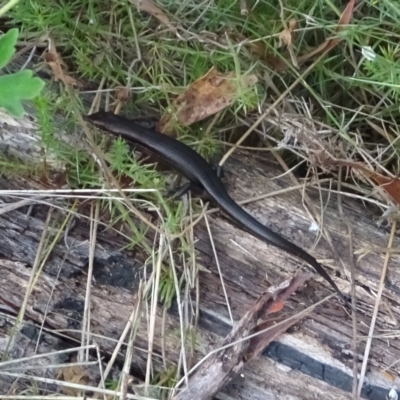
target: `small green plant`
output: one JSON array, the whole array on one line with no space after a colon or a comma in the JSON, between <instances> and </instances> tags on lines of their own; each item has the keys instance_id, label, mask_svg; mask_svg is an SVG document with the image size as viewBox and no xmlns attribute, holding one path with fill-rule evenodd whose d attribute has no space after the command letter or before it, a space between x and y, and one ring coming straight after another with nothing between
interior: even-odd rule
<instances>
[{"instance_id":1,"label":"small green plant","mask_svg":"<svg viewBox=\"0 0 400 400\"><path fill-rule=\"evenodd\" d=\"M163 304L166 309L169 309L176 294L176 291L172 267L168 266L162 265L161 276L159 290L159 299Z\"/></svg>"},{"instance_id":2,"label":"small green plant","mask_svg":"<svg viewBox=\"0 0 400 400\"><path fill-rule=\"evenodd\" d=\"M0 76L0 107L6 110L11 115L18 118L22 117L24 113L24 109L22 104L22 100L30 100L36 97L40 93L45 83L39 78L31 76L33 75L32 70L23 70L11 74L7 74ZM18 29L12 29L0 37L0 69L3 69L9 62L15 51L15 47L18 37Z\"/></svg>"},{"instance_id":3,"label":"small green plant","mask_svg":"<svg viewBox=\"0 0 400 400\"><path fill-rule=\"evenodd\" d=\"M367 55L365 49L363 52L365 58L364 69L371 85L372 84L379 88L395 101L398 101L400 93L399 89L400 77L399 47L388 45L386 46L380 46L379 49L380 54L375 54L372 48Z\"/></svg>"},{"instance_id":4,"label":"small green plant","mask_svg":"<svg viewBox=\"0 0 400 400\"><path fill-rule=\"evenodd\" d=\"M176 384L177 370L177 365L167 365L156 374L152 380L152 384L157 387L159 387L159 398L163 400L168 398L168 393L169 391L165 388L172 388Z\"/></svg>"},{"instance_id":5,"label":"small green plant","mask_svg":"<svg viewBox=\"0 0 400 400\"><path fill-rule=\"evenodd\" d=\"M111 379L107 379L105 382L105 388L109 390L114 390L114 391L118 389L119 382Z\"/></svg>"}]
</instances>

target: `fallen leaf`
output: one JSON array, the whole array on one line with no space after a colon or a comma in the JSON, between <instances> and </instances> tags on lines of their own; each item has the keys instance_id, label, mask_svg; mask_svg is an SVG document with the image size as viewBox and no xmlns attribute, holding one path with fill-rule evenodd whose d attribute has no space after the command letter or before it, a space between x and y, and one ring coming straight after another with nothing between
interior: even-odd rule
<instances>
[{"instance_id":1,"label":"fallen leaf","mask_svg":"<svg viewBox=\"0 0 400 400\"><path fill-rule=\"evenodd\" d=\"M385 176L375 171L371 170L363 164L356 162L344 160L332 160L328 165L341 166L351 168L356 170L362 173L365 177L369 178L376 183L378 187L388 194L395 203L400 204L400 179L396 178L390 177Z\"/></svg>"},{"instance_id":2,"label":"fallen leaf","mask_svg":"<svg viewBox=\"0 0 400 400\"><path fill-rule=\"evenodd\" d=\"M288 52L289 52L292 64L297 68L298 68L298 64L296 56L293 50L292 41L292 35L296 25L296 21L295 19L291 19L288 26L283 30L279 36L279 42L278 47L283 47L281 46L286 45Z\"/></svg>"},{"instance_id":3,"label":"fallen leaf","mask_svg":"<svg viewBox=\"0 0 400 400\"><path fill-rule=\"evenodd\" d=\"M246 363L257 357L265 348L270 343L278 337L290 327L297 323L304 315L300 314L296 315L287 320L282 317L274 320L270 319L259 324L254 327L251 333L261 332L262 333L251 338L246 353L243 357ZM270 314L279 311L284 305L285 301L289 299L297 289L303 285L310 278L311 274L307 273L305 274L300 274L284 282L273 290L271 294L268 293L257 300L256 304L258 303L257 317L259 318L264 315ZM268 329L265 333L261 331ZM264 303L265 304L260 304L260 300Z\"/></svg>"},{"instance_id":4,"label":"fallen leaf","mask_svg":"<svg viewBox=\"0 0 400 400\"><path fill-rule=\"evenodd\" d=\"M282 47L284 45L289 46L287 47L292 46L292 35L296 25L296 21L295 19L291 19L288 26L279 34L279 42L278 47Z\"/></svg>"},{"instance_id":5,"label":"fallen leaf","mask_svg":"<svg viewBox=\"0 0 400 400\"><path fill-rule=\"evenodd\" d=\"M178 29L174 26L173 26L168 17L162 10L151 1L149 0L129 0L132 4L136 6L139 11L144 11L150 14L157 19L164 25L168 27L171 31L175 33Z\"/></svg>"},{"instance_id":6,"label":"fallen leaf","mask_svg":"<svg viewBox=\"0 0 400 400\"><path fill-rule=\"evenodd\" d=\"M59 54L51 38L47 38L49 43L47 52L43 55L46 62L51 69L53 73L55 81L62 81L66 85L81 87L82 85L80 82L66 73L67 69L67 66Z\"/></svg>"},{"instance_id":7,"label":"fallen leaf","mask_svg":"<svg viewBox=\"0 0 400 400\"><path fill-rule=\"evenodd\" d=\"M271 313L273 313L278 312L282 310L284 306L284 302L282 301L276 301L271 307L269 311Z\"/></svg>"},{"instance_id":8,"label":"fallen leaf","mask_svg":"<svg viewBox=\"0 0 400 400\"><path fill-rule=\"evenodd\" d=\"M87 384L89 380L85 372L81 366L75 366L61 368L58 372L57 379L60 379L66 382L84 385L88 385ZM79 396L81 391L80 389L69 387L63 386L62 389L63 393L69 396Z\"/></svg>"},{"instance_id":9,"label":"fallen leaf","mask_svg":"<svg viewBox=\"0 0 400 400\"><path fill-rule=\"evenodd\" d=\"M231 72L224 74L220 73L213 67L207 74L190 84L186 91L180 95L174 100L170 111L163 116L158 124L158 131L165 133L171 133L174 129L175 124L179 123L180 125L188 126L218 112L231 105L234 101L237 95L239 85L243 90L252 86L258 81L255 75L247 75L242 77L240 82L235 82L235 73Z\"/></svg>"},{"instance_id":10,"label":"fallen leaf","mask_svg":"<svg viewBox=\"0 0 400 400\"><path fill-rule=\"evenodd\" d=\"M383 190L398 204L400 204L400 180L396 178L391 178L375 173L373 173L371 177L372 180Z\"/></svg>"}]
</instances>

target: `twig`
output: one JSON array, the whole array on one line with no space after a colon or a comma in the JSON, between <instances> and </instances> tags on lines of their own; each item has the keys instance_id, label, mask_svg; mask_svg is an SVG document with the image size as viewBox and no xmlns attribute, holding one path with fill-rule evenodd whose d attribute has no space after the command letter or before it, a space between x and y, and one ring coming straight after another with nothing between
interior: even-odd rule
<instances>
[{"instance_id":1,"label":"twig","mask_svg":"<svg viewBox=\"0 0 400 400\"><path fill-rule=\"evenodd\" d=\"M91 209L90 234L90 238L89 257L88 268L87 281L85 295L84 315L83 316L82 327L81 342L82 346L89 345L91 338L90 332L91 308L90 306L91 290L95 252L97 237L99 215L100 203L96 202L97 203L91 205ZM83 351L79 353L78 358L79 361L89 361L89 352L87 349L85 355Z\"/></svg>"},{"instance_id":2,"label":"twig","mask_svg":"<svg viewBox=\"0 0 400 400\"><path fill-rule=\"evenodd\" d=\"M209 237L217 268L220 279L221 285L224 295L232 327L234 322L230 304L222 272L218 256L212 236L211 228L206 214L204 217Z\"/></svg>"},{"instance_id":3,"label":"twig","mask_svg":"<svg viewBox=\"0 0 400 400\"><path fill-rule=\"evenodd\" d=\"M159 247L157 253L157 259L153 262L154 267L152 277L150 316L148 328L148 355L146 368L145 385L145 394L147 397L150 383L152 362L153 344L154 344L155 328L158 299L160 278L163 258L163 251L165 242L165 238L162 233L159 237Z\"/></svg>"},{"instance_id":4,"label":"twig","mask_svg":"<svg viewBox=\"0 0 400 400\"><path fill-rule=\"evenodd\" d=\"M131 366L134 350L134 345L138 329L140 322L142 303L143 297L143 283L141 280L137 293L137 303L135 308L135 312L132 319L130 327L131 331L123 367L122 371L121 378L120 390L122 394L120 398L122 400L126 400L129 381L129 374Z\"/></svg>"},{"instance_id":5,"label":"twig","mask_svg":"<svg viewBox=\"0 0 400 400\"><path fill-rule=\"evenodd\" d=\"M248 13L248 8L246 0L240 0L240 11L241 15L246 16L247 16L249 12Z\"/></svg>"},{"instance_id":6,"label":"twig","mask_svg":"<svg viewBox=\"0 0 400 400\"><path fill-rule=\"evenodd\" d=\"M357 394L360 396L365 376L372 341L373 337L373 334L380 302L384 286L385 279L388 265L391 254L390 252L387 252L385 258L378 290L374 309L372 317L364 354L363 362L361 370ZM395 219L392 225L388 246L390 249L392 247L397 224Z\"/></svg>"}]
</instances>

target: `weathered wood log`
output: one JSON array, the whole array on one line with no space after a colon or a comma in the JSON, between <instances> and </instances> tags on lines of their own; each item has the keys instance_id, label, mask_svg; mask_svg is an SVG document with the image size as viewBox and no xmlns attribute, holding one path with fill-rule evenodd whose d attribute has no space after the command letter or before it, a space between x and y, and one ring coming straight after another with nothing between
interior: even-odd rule
<instances>
[{"instance_id":1,"label":"weathered wood log","mask_svg":"<svg viewBox=\"0 0 400 400\"><path fill-rule=\"evenodd\" d=\"M290 318L283 318L279 321L275 319L270 319L258 325L259 320L274 312L275 308L281 308L286 300L311 276L308 274L298 274L294 278L282 283L278 288L271 288L256 300L253 305L241 319L236 322L232 330L222 343L220 351L209 354L192 374L184 387L172 400L183 400L195 398L205 400L212 398L221 391L227 382L236 377L246 364L259 357L264 349L275 339L294 325L312 309L307 310L302 314L298 314Z\"/></svg>"},{"instance_id":2,"label":"weathered wood log","mask_svg":"<svg viewBox=\"0 0 400 400\"><path fill-rule=\"evenodd\" d=\"M289 399L326 398L350 398L352 380L351 317L337 299L331 299L266 349L263 356L253 362L220 393L219 398ZM65 239L57 243L29 299L24 328L14 342L10 354L15 359L33 354L36 345L28 342L38 333L37 329L43 322L46 332L39 344L42 352L79 343L85 292L86 268L88 257L89 224L83 220L70 231ZM270 284L279 282L295 273L301 263L283 252L259 241L235 227L219 214L212 214L211 227L234 319L238 320L244 315L252 303ZM109 232L99 232L95 258L94 278L91 297L91 325L93 338L99 345L103 355L109 356L135 305L135 294L146 255L121 251L124 243L117 235L110 238ZM5 349L10 327L22 303L48 210L47 205L35 205L32 213L27 213L27 206L0 215L1 298L2 306L1 349ZM200 272L200 318L198 332L198 346L194 355L196 361L219 345L220 339L230 332L229 318L205 224L195 226L196 248L201 254L201 262L210 272ZM310 249L317 235L311 228L312 224L298 190L292 190L281 196L270 197L245 207L259 220L304 248ZM269 158L238 151L226 165L225 181L233 197L238 200L277 191L291 186L292 182L286 177L273 179L283 171ZM390 387L399 383L397 361L400 357L400 346L395 339L380 337L373 341L366 383L363 392L363 398L384 399ZM389 230L374 223L374 209L359 201L344 197L344 214L353 228L354 250L376 247L386 248ZM360 338L367 335L376 290L383 261L382 255L371 251L357 263L356 278L359 304L358 325ZM0 147L11 155L38 161L42 156L37 141L38 131L31 119L16 123L0 115ZM393 260L390 265L384 293L386 306L380 310L376 332L380 334L395 329L400 312L398 300L400 273ZM335 195L323 195L324 228L329 230L334 245L345 265L350 266L347 231L340 220ZM329 294L329 288L316 275L313 280L288 302L291 315ZM177 329L180 320L174 307L167 315L165 349L168 360L177 362L180 350ZM139 350L135 351L133 372L140 377L145 369L147 342L147 323L143 319L135 343ZM161 366L162 330L162 312L158 309L153 357L156 365ZM38 183L16 178L1 177L0 184L1 189L38 187ZM332 251L322 238L311 252L320 260L332 260ZM328 270L342 290L349 293L349 284L340 268ZM313 188L307 191L320 211L319 193ZM358 357L362 357L365 340L358 342ZM4 201L8 203L16 200L3 195ZM395 248L400 243L396 237ZM68 339L59 335L60 330ZM50 377L54 371L46 371Z\"/></svg>"}]
</instances>

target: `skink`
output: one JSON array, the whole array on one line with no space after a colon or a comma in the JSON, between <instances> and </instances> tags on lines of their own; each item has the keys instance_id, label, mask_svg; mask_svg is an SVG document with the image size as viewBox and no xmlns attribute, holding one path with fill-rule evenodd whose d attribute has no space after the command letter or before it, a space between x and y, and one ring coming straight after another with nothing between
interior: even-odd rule
<instances>
[{"instance_id":1,"label":"skink","mask_svg":"<svg viewBox=\"0 0 400 400\"><path fill-rule=\"evenodd\" d=\"M96 126L128 141L137 143L159 156L171 166L182 173L191 182L203 188L220 209L243 229L264 242L275 246L309 263L332 287L344 301L348 301L321 265L308 253L296 245L285 239L259 222L243 209L231 198L217 174L208 162L193 149L181 142L168 136L146 128L124 117L108 112L102 111L85 117L85 119Z\"/></svg>"}]
</instances>

